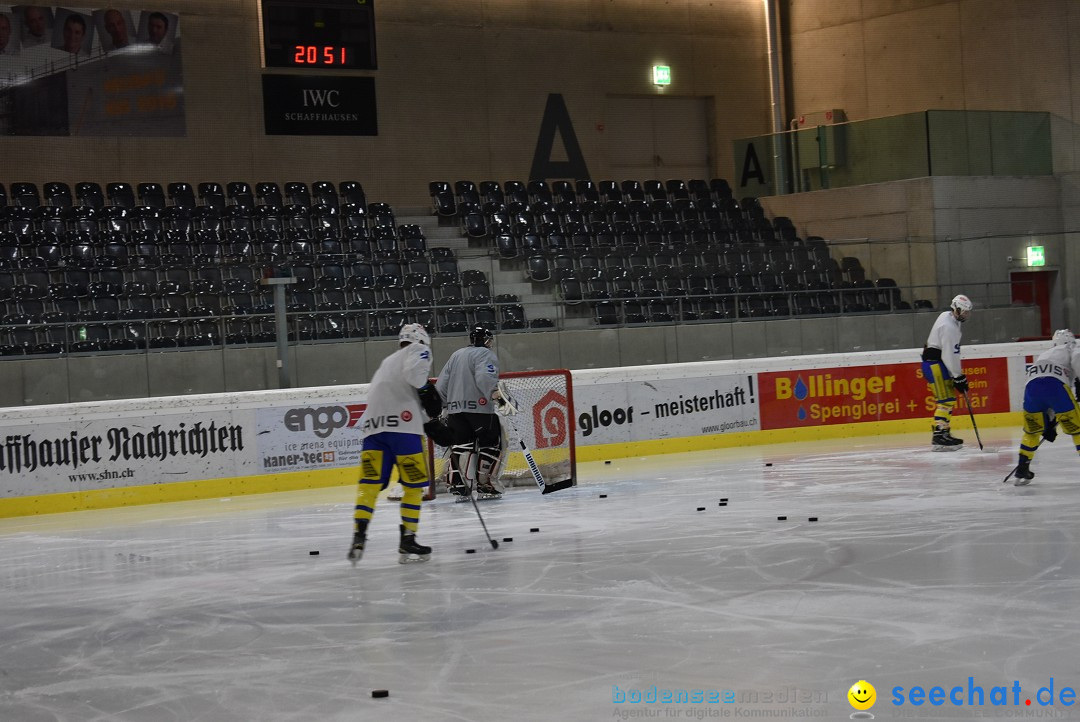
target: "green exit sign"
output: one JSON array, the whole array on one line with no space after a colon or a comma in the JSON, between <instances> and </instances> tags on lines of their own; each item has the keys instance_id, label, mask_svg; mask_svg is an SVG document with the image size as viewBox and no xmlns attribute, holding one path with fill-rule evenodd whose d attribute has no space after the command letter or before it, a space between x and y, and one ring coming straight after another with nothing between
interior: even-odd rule
<instances>
[{"instance_id":1,"label":"green exit sign","mask_svg":"<svg viewBox=\"0 0 1080 722\"><path fill-rule=\"evenodd\" d=\"M653 83L658 86L666 86L671 84L671 70L670 66L657 65L652 67L653 75Z\"/></svg>"},{"instance_id":2,"label":"green exit sign","mask_svg":"<svg viewBox=\"0 0 1080 722\"><path fill-rule=\"evenodd\" d=\"M1045 255L1043 246L1032 246L1027 248L1027 265L1030 267L1045 266Z\"/></svg>"}]
</instances>

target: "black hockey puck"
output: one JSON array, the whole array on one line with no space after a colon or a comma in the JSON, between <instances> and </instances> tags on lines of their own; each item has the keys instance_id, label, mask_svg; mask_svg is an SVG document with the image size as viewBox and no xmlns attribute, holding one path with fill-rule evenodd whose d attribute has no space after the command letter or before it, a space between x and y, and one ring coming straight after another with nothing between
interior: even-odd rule
<instances>
[{"instance_id":1,"label":"black hockey puck","mask_svg":"<svg viewBox=\"0 0 1080 722\"><path fill-rule=\"evenodd\" d=\"M718 506L722 507L726 507L727 506L727 502L720 502L719 501Z\"/></svg>"},{"instance_id":2,"label":"black hockey puck","mask_svg":"<svg viewBox=\"0 0 1080 722\"><path fill-rule=\"evenodd\" d=\"M816 522L818 521L818 517L809 517L808 520L810 522Z\"/></svg>"},{"instance_id":3,"label":"black hockey puck","mask_svg":"<svg viewBox=\"0 0 1080 722\"><path fill-rule=\"evenodd\" d=\"M600 498L602 499L607 498L607 494L600 494L599 497Z\"/></svg>"},{"instance_id":4,"label":"black hockey puck","mask_svg":"<svg viewBox=\"0 0 1080 722\"><path fill-rule=\"evenodd\" d=\"M774 464L770 463L765 463L766 468L767 467L770 467Z\"/></svg>"},{"instance_id":5,"label":"black hockey puck","mask_svg":"<svg viewBox=\"0 0 1080 722\"><path fill-rule=\"evenodd\" d=\"M604 463L607 465L610 465L612 462L610 460L606 460Z\"/></svg>"},{"instance_id":6,"label":"black hockey puck","mask_svg":"<svg viewBox=\"0 0 1080 722\"><path fill-rule=\"evenodd\" d=\"M725 503L729 501L729 499L727 498L722 498L718 501L722 502L726 502Z\"/></svg>"},{"instance_id":7,"label":"black hockey puck","mask_svg":"<svg viewBox=\"0 0 1080 722\"><path fill-rule=\"evenodd\" d=\"M384 689L380 690L373 690L371 694L372 698L385 698L389 697L389 691Z\"/></svg>"},{"instance_id":8,"label":"black hockey puck","mask_svg":"<svg viewBox=\"0 0 1080 722\"><path fill-rule=\"evenodd\" d=\"M313 551L309 551L309 555L312 556L317 556L321 553L317 550L311 550Z\"/></svg>"},{"instance_id":9,"label":"black hockey puck","mask_svg":"<svg viewBox=\"0 0 1080 722\"><path fill-rule=\"evenodd\" d=\"M778 521L786 521L788 517L784 516L779 516L777 517Z\"/></svg>"},{"instance_id":10,"label":"black hockey puck","mask_svg":"<svg viewBox=\"0 0 1080 722\"><path fill-rule=\"evenodd\" d=\"M474 549L467 549L466 548L465 553L470 554L474 554L476 550Z\"/></svg>"},{"instance_id":11,"label":"black hockey puck","mask_svg":"<svg viewBox=\"0 0 1080 722\"><path fill-rule=\"evenodd\" d=\"M514 538L510 537L505 537L501 540L504 542L512 542Z\"/></svg>"},{"instance_id":12,"label":"black hockey puck","mask_svg":"<svg viewBox=\"0 0 1080 722\"><path fill-rule=\"evenodd\" d=\"M540 530L540 528L530 528L530 532L534 532L533 533L541 531Z\"/></svg>"},{"instance_id":13,"label":"black hockey puck","mask_svg":"<svg viewBox=\"0 0 1080 722\"><path fill-rule=\"evenodd\" d=\"M697 507L697 511L705 511L706 509L706 507Z\"/></svg>"}]
</instances>

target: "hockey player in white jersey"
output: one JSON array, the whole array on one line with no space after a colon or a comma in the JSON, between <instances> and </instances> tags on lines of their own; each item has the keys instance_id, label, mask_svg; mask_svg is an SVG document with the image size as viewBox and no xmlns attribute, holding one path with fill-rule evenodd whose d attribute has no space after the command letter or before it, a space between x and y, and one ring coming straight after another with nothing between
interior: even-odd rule
<instances>
[{"instance_id":1,"label":"hockey player in white jersey","mask_svg":"<svg viewBox=\"0 0 1080 722\"><path fill-rule=\"evenodd\" d=\"M429 335L421 324L407 324L399 331L399 349L382 361L372 379L366 408L361 419L361 435L363 439L360 476L354 515L354 538L347 557L355 566L363 554L368 525L373 515L379 492L388 485L394 466L398 469L403 495L400 505L400 525L399 562L426 561L432 549L417 543L415 537L418 526L424 489L430 484L422 439L425 418L421 395L428 382L432 364Z\"/></svg>"},{"instance_id":2,"label":"hockey player in white jersey","mask_svg":"<svg viewBox=\"0 0 1080 722\"><path fill-rule=\"evenodd\" d=\"M452 494L466 497L475 489L480 498L497 498L504 490L498 478L502 449L502 429L495 412L496 405L505 403L498 392L499 368L498 359L491 347L494 338L491 331L482 326L475 326L470 333L470 345L454 352L443 367L435 385L444 402L452 442L448 485Z\"/></svg>"},{"instance_id":3,"label":"hockey player in white jersey","mask_svg":"<svg viewBox=\"0 0 1080 722\"><path fill-rule=\"evenodd\" d=\"M949 311L941 313L932 328L922 354L922 373L936 402L935 413L932 424L932 446L935 451L947 451L956 449L964 443L951 435L951 414L957 403L956 393L967 393L969 383L963 373L960 358L961 324L970 317L972 306L970 299L964 295L957 295L952 300Z\"/></svg>"},{"instance_id":4,"label":"hockey player in white jersey","mask_svg":"<svg viewBox=\"0 0 1080 722\"><path fill-rule=\"evenodd\" d=\"M1055 424L1060 423L1062 429L1073 437L1074 444L1080 454L1080 413L1072 388L1080 372L1080 350L1076 346L1074 333L1067 329L1055 331L1052 340L1053 346L1038 356L1033 363L1026 365L1026 381L1023 404L1024 419L1023 434L1020 444L1018 465L1012 474L1015 478L1014 486L1028 485L1035 476L1029 467L1038 448L1044 438L1052 442L1056 436Z\"/></svg>"}]
</instances>

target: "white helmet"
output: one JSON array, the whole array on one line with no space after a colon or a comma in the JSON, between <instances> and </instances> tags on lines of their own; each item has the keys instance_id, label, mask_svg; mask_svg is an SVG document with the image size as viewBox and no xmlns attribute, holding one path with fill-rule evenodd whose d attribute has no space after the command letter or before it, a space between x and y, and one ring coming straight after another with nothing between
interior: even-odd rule
<instances>
[{"instance_id":1,"label":"white helmet","mask_svg":"<svg viewBox=\"0 0 1080 722\"><path fill-rule=\"evenodd\" d=\"M422 325L417 323L407 324L402 326L399 332L399 342L418 343L428 346L430 345L430 338L428 333Z\"/></svg>"},{"instance_id":2,"label":"white helmet","mask_svg":"<svg viewBox=\"0 0 1080 722\"><path fill-rule=\"evenodd\" d=\"M971 312L973 305L968 297L962 294L954 297L951 302L950 306L954 314L958 320L963 321L967 319Z\"/></svg>"},{"instance_id":3,"label":"white helmet","mask_svg":"<svg viewBox=\"0 0 1080 722\"><path fill-rule=\"evenodd\" d=\"M1052 341L1053 346L1072 346L1075 341L1075 336L1071 330L1067 329L1059 329L1053 334Z\"/></svg>"}]
</instances>

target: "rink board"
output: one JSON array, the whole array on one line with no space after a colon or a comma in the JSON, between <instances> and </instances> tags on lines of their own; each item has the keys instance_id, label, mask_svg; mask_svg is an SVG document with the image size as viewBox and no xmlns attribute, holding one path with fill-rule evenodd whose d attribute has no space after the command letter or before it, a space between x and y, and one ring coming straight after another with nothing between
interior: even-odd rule
<instances>
[{"instance_id":1,"label":"rink board","mask_svg":"<svg viewBox=\"0 0 1080 722\"><path fill-rule=\"evenodd\" d=\"M357 427L365 407L367 384L287 390L173 397L6 409L0 420L0 517L5 517L343 485L355 481L360 447ZM585 461L865 435L928 431L934 405L919 371L918 350L740 360L574 371L574 423L578 460ZM1048 346L1048 342L965 347L963 352L973 410L981 427L1019 424L1016 413L1022 398L1025 362ZM957 432L971 427L963 404L953 414Z\"/></svg>"}]
</instances>

